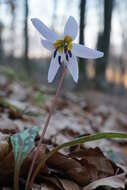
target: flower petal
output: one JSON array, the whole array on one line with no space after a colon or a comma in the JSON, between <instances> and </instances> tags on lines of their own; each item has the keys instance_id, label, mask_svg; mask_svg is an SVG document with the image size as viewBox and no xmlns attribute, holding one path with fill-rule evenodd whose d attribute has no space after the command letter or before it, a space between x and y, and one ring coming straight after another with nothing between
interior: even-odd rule
<instances>
[{"instance_id":1,"label":"flower petal","mask_svg":"<svg viewBox=\"0 0 127 190\"><path fill-rule=\"evenodd\" d=\"M41 33L43 37L52 42L55 42L59 37L56 33L52 31L42 22L38 19L36 18L34 18L30 20L32 21L32 22L35 27L38 31L39 32Z\"/></svg>"},{"instance_id":2,"label":"flower petal","mask_svg":"<svg viewBox=\"0 0 127 190\"><path fill-rule=\"evenodd\" d=\"M78 79L79 72L78 63L76 58L73 54L72 57L68 60L70 61L66 62L68 69L70 72L72 76L74 81L77 83Z\"/></svg>"},{"instance_id":3,"label":"flower petal","mask_svg":"<svg viewBox=\"0 0 127 190\"><path fill-rule=\"evenodd\" d=\"M72 37L72 41L73 40L76 38L78 29L78 25L75 19L73 18L75 17L70 16L67 21L64 29L64 35L67 36L68 36L68 35Z\"/></svg>"},{"instance_id":4,"label":"flower petal","mask_svg":"<svg viewBox=\"0 0 127 190\"><path fill-rule=\"evenodd\" d=\"M84 46L85 45L77 44L73 43L72 47L72 51L74 55L78 57L90 59L94 59L99 58L104 56L104 53L100 51L92 49L89 48Z\"/></svg>"},{"instance_id":5,"label":"flower petal","mask_svg":"<svg viewBox=\"0 0 127 190\"><path fill-rule=\"evenodd\" d=\"M41 42L42 46L43 46L47 49L51 51L52 49L53 51L53 44L47 40L45 40L41 39Z\"/></svg>"},{"instance_id":6,"label":"flower petal","mask_svg":"<svg viewBox=\"0 0 127 190\"><path fill-rule=\"evenodd\" d=\"M51 83L55 77L58 70L60 66L58 60L58 56L54 57L56 58L52 57L52 58L48 72L48 82Z\"/></svg>"}]
</instances>

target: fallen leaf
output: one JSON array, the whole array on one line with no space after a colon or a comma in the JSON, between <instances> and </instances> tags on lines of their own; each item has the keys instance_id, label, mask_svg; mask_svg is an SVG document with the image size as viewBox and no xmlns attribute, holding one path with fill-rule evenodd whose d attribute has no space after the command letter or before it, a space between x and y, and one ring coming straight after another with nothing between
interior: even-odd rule
<instances>
[{"instance_id":1,"label":"fallen leaf","mask_svg":"<svg viewBox=\"0 0 127 190\"><path fill-rule=\"evenodd\" d=\"M41 188L37 190L60 190L59 189L50 184L43 184L39 187ZM32 190L36 190L38 189L36 188L32 188Z\"/></svg>"},{"instance_id":2,"label":"fallen leaf","mask_svg":"<svg viewBox=\"0 0 127 190\"><path fill-rule=\"evenodd\" d=\"M19 128L18 127L14 122L9 119L0 119L0 132L4 133L5 134L14 134L18 132L19 132Z\"/></svg>"},{"instance_id":3,"label":"fallen leaf","mask_svg":"<svg viewBox=\"0 0 127 190\"><path fill-rule=\"evenodd\" d=\"M10 151L11 149L11 147L8 141L6 140L2 140L4 141L0 141L0 161L3 160Z\"/></svg>"},{"instance_id":4,"label":"fallen leaf","mask_svg":"<svg viewBox=\"0 0 127 190\"><path fill-rule=\"evenodd\" d=\"M12 150L11 152L10 152L6 155L4 159L0 160L0 185L4 185L5 186L9 184L12 184L13 179L14 165L14 158Z\"/></svg>"},{"instance_id":5,"label":"fallen leaf","mask_svg":"<svg viewBox=\"0 0 127 190\"><path fill-rule=\"evenodd\" d=\"M37 147L35 147L28 155L24 161L22 166L21 169L21 173L20 171L21 175L21 176L25 176L27 177L29 169L33 160L33 158L35 154L36 150L37 152ZM38 164L38 162L42 156L42 155L46 153L44 152L45 150L45 145L42 144L39 149L39 152L36 160L34 166L36 168ZM46 163L45 166L41 168L40 173L38 174L42 175L41 174L45 175L43 174L48 174L48 167Z\"/></svg>"},{"instance_id":6,"label":"fallen leaf","mask_svg":"<svg viewBox=\"0 0 127 190\"><path fill-rule=\"evenodd\" d=\"M83 188L83 190L90 190L95 189L100 186L106 186L114 188L123 188L124 190L125 186L125 179L126 175L125 173L123 174L117 175L109 177L108 177L101 179L95 181Z\"/></svg>"},{"instance_id":7,"label":"fallen leaf","mask_svg":"<svg viewBox=\"0 0 127 190\"><path fill-rule=\"evenodd\" d=\"M69 190L67 189L72 190L80 190L79 186L74 182L66 179L60 179L59 177L59 180L64 190Z\"/></svg>"},{"instance_id":8,"label":"fallen leaf","mask_svg":"<svg viewBox=\"0 0 127 190\"><path fill-rule=\"evenodd\" d=\"M19 111L18 112L15 108L11 107L10 108L8 111L9 113L9 118L13 120L14 119L23 119L23 112Z\"/></svg>"},{"instance_id":9,"label":"fallen leaf","mask_svg":"<svg viewBox=\"0 0 127 190\"><path fill-rule=\"evenodd\" d=\"M72 190L80 190L81 189L74 181L70 180L57 177L56 176L52 177L53 175L47 177L43 176L42 179L46 180L46 181L51 183L55 185L57 187L62 190L69 190L67 189Z\"/></svg>"},{"instance_id":10,"label":"fallen leaf","mask_svg":"<svg viewBox=\"0 0 127 190\"><path fill-rule=\"evenodd\" d=\"M86 162L86 165L82 165L78 160L70 158L70 157L63 155L57 152L50 158L47 161L48 166L54 169L60 170L61 171L65 173L65 175L66 175L77 182L78 184L83 185L87 184L92 180L93 182L93 178L96 179L95 174L96 172L94 166L88 165Z\"/></svg>"},{"instance_id":11,"label":"fallen leaf","mask_svg":"<svg viewBox=\"0 0 127 190\"><path fill-rule=\"evenodd\" d=\"M80 149L74 152L74 150L71 154L71 156L75 158L78 158L83 159L81 161L83 164L83 160L88 160L86 161L90 164L91 164L96 167L97 170L100 174L99 178L100 177L105 175L105 177L111 175L115 174L114 173L114 170L112 166L111 161L107 159L99 148L88 148L90 149L84 148L80 148Z\"/></svg>"}]
</instances>

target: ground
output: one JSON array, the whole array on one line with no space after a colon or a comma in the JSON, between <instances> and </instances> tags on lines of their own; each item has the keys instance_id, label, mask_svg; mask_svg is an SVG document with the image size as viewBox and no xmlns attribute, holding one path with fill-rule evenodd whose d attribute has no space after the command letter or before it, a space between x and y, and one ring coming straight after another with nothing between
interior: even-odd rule
<instances>
[{"instance_id":1,"label":"ground","mask_svg":"<svg viewBox=\"0 0 127 190\"><path fill-rule=\"evenodd\" d=\"M58 152L50 159L46 163L44 169L43 167L33 186L33 189L51 190L56 189L74 189L78 190L83 189L83 190L94 189L101 185L102 187L108 184L107 189L115 188L118 189L124 187L126 178L125 175L127 171L126 167L127 161L127 140L116 140L102 139L104 140L95 141L72 147L63 149ZM84 135L93 134L100 132L118 132L127 133L127 111L126 96L117 96L91 90L83 92L68 92L64 89L61 93L61 96L57 99L56 108L53 114L44 140L42 144L42 150L43 148L43 144L47 144L47 151L56 146L68 141ZM41 133L49 111L52 100L54 96L55 89L31 82L22 81L17 78L13 78L5 74L0 76L0 155L0 179L1 189L6 189L3 187L8 186L12 189L12 184L14 165L14 159L11 145L10 144L10 136L16 133L21 132L34 126L39 126L40 129L39 134ZM21 172L20 181L21 189L23 189L27 174L35 150L34 148L25 160ZM37 145L39 138L38 135L35 140Z\"/></svg>"}]
</instances>

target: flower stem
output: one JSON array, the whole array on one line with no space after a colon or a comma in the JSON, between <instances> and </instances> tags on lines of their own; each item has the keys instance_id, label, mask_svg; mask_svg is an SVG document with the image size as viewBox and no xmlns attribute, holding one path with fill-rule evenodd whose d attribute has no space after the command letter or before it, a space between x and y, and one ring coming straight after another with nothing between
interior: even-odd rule
<instances>
[{"instance_id":1,"label":"flower stem","mask_svg":"<svg viewBox=\"0 0 127 190\"><path fill-rule=\"evenodd\" d=\"M66 73L67 68L66 68L65 64L63 70L61 77L61 78L58 85L54 99L53 98L52 104L50 108L48 116L43 129L39 142L37 146L37 149L35 154L33 158L33 160L28 174L25 190L26 190L28 189L29 183L33 169L35 162L39 153L39 151L42 141L43 140L48 127L49 122L51 118L53 111L54 111L58 96L59 96L61 88L63 83L64 77ZM32 184L31 185L32 187Z\"/></svg>"}]
</instances>

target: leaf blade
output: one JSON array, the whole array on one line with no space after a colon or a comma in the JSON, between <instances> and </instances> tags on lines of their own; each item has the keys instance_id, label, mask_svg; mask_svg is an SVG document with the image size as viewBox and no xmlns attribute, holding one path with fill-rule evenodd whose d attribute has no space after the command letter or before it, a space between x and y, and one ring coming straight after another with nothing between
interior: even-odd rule
<instances>
[{"instance_id":1,"label":"leaf blade","mask_svg":"<svg viewBox=\"0 0 127 190\"><path fill-rule=\"evenodd\" d=\"M39 163L32 176L31 180L31 184L32 184L41 167L44 166L45 163L48 158L49 158L59 150L63 148L68 147L74 146L79 144L83 144L83 143L92 141L99 140L107 138L112 139L119 138L124 139L126 138L127 140L127 134L121 133L97 133L97 134L85 136L78 138L68 142L62 144L57 146L52 150L44 156L41 159Z\"/></svg>"},{"instance_id":2,"label":"leaf blade","mask_svg":"<svg viewBox=\"0 0 127 190\"><path fill-rule=\"evenodd\" d=\"M15 160L16 162L18 158L19 160L19 153L20 155L20 161L22 162L34 147L34 140L39 130L37 126L34 126L20 133L16 133L16 134L10 137L11 141L11 142L13 149Z\"/></svg>"}]
</instances>

